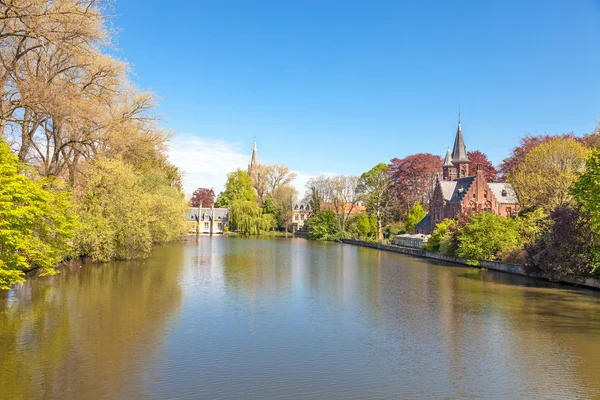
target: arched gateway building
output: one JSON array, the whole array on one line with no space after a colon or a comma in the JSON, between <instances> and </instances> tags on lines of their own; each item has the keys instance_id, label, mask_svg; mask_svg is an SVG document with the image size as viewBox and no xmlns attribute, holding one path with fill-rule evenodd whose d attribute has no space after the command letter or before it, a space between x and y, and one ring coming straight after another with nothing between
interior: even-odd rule
<instances>
[{"instance_id":1,"label":"arched gateway building","mask_svg":"<svg viewBox=\"0 0 600 400\"><path fill-rule=\"evenodd\" d=\"M508 183L487 182L481 164L477 164L472 174L470 170L470 160L468 159L461 126L459 119L456 135L452 152L448 148L442 168L442 177L438 174L436 178L433 194L429 206L429 213L415 227L415 233L431 234L439 222L446 218L454 218L463 213L485 211L499 216L508 217L514 216L521 208L516 194L512 186Z\"/></svg>"}]
</instances>

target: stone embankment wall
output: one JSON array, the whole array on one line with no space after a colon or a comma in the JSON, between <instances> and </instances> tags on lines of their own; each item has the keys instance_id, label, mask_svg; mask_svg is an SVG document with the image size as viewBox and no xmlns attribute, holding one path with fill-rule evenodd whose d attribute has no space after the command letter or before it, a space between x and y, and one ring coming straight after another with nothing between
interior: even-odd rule
<instances>
[{"instance_id":1,"label":"stone embankment wall","mask_svg":"<svg viewBox=\"0 0 600 400\"><path fill-rule=\"evenodd\" d=\"M395 245L387 245L378 243L359 241L360 240L343 239L343 243L356 245L381 250L399 253L436 260L463 265L468 265L465 259L457 257L443 255L439 253L425 251L418 249L403 247ZM481 268L518 275L530 277L537 279L549 280L547 277L526 272L521 265L492 261L481 260L480 263ZM560 282L591 289L600 290L600 280L595 278L569 275L562 278Z\"/></svg>"}]
</instances>

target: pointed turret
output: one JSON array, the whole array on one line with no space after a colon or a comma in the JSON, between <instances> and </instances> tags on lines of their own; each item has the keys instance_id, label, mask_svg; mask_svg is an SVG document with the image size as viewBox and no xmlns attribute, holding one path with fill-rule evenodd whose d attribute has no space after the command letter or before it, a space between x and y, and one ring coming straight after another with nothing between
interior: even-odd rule
<instances>
[{"instance_id":1,"label":"pointed turret","mask_svg":"<svg viewBox=\"0 0 600 400\"><path fill-rule=\"evenodd\" d=\"M469 163L470 161L467 156L466 148L463 137L461 125L459 119L458 126L452 153L452 162L455 164Z\"/></svg>"},{"instance_id":2,"label":"pointed turret","mask_svg":"<svg viewBox=\"0 0 600 400\"><path fill-rule=\"evenodd\" d=\"M444 160L443 167L453 167L452 159L452 155L449 146Z\"/></svg>"}]
</instances>

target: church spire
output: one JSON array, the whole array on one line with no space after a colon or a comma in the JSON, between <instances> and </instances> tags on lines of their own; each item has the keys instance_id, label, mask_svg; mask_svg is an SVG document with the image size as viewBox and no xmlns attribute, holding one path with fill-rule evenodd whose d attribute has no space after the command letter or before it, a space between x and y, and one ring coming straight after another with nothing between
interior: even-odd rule
<instances>
[{"instance_id":1,"label":"church spire","mask_svg":"<svg viewBox=\"0 0 600 400\"><path fill-rule=\"evenodd\" d=\"M248 172L250 175L253 169L253 168L259 165L258 157L257 153L257 149L256 140L254 140L253 150L251 160L249 165L248 166Z\"/></svg>"},{"instance_id":2,"label":"church spire","mask_svg":"<svg viewBox=\"0 0 600 400\"><path fill-rule=\"evenodd\" d=\"M466 146L465 146L460 120L460 112L459 114L459 118L456 136L452 153L452 162L455 164L461 164L465 163L466 164L470 162L467 156Z\"/></svg>"}]
</instances>

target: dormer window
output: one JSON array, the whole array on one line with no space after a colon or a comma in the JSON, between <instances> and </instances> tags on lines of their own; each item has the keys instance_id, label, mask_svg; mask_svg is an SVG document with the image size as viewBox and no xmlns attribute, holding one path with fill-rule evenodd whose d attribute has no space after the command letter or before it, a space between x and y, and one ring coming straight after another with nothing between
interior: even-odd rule
<instances>
[{"instance_id":1,"label":"dormer window","mask_svg":"<svg viewBox=\"0 0 600 400\"><path fill-rule=\"evenodd\" d=\"M502 196L505 197L507 196L507 192L504 188L501 193Z\"/></svg>"}]
</instances>

